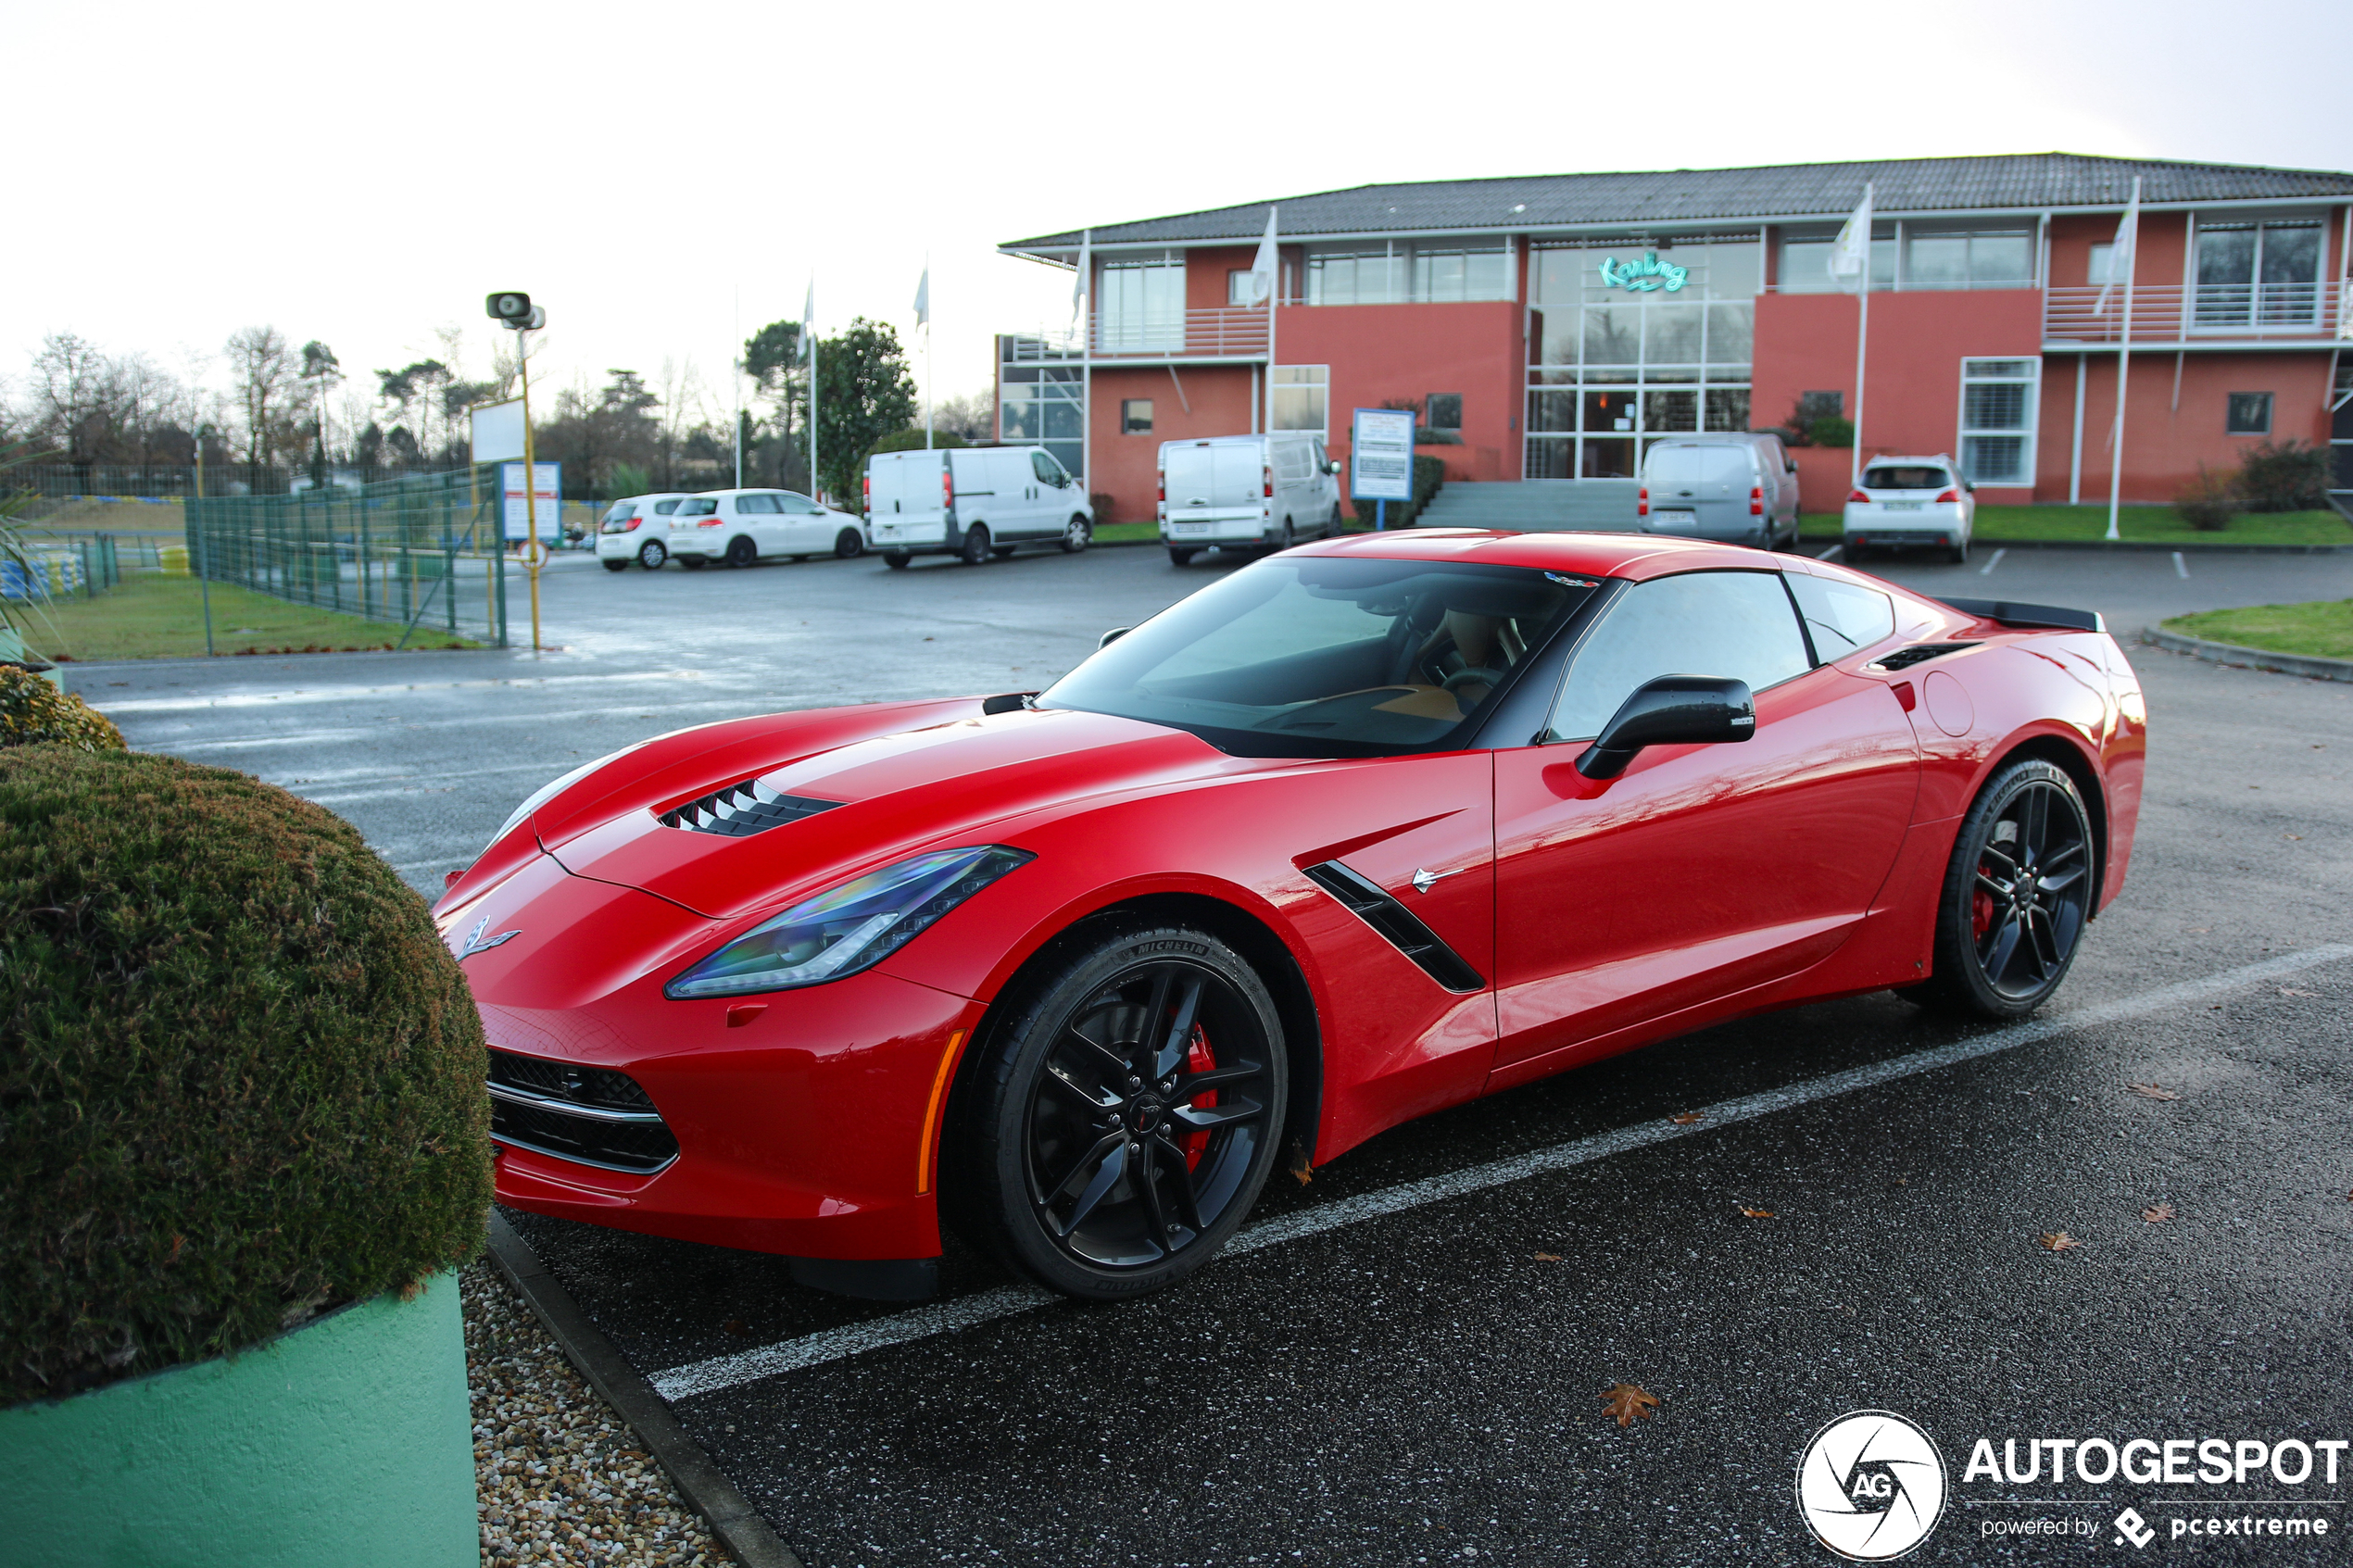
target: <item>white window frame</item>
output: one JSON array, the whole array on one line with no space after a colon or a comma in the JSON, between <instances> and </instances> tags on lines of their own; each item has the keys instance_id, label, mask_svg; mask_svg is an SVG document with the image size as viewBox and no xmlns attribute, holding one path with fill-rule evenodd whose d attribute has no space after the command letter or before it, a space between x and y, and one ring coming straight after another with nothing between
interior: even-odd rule
<instances>
[{"instance_id":1,"label":"white window frame","mask_svg":"<svg viewBox=\"0 0 2353 1568\"><path fill-rule=\"evenodd\" d=\"M1322 394L1325 421L1319 426L1274 426L1275 433L1297 430L1309 431L1328 443L1331 409L1330 401L1331 376L1329 365L1283 365L1274 368L1270 374L1277 376L1297 372L1314 372L1302 379L1291 381L1275 381L1272 385L1277 396L1270 399L1270 406L1279 399L1281 389L1313 386Z\"/></svg>"},{"instance_id":2,"label":"white window frame","mask_svg":"<svg viewBox=\"0 0 2353 1568\"><path fill-rule=\"evenodd\" d=\"M1962 476L1975 486L2032 489L2036 482L2043 360L2039 354L1963 357L1960 365L1955 453ZM2022 422L2019 426L2004 428L1971 428L1969 424L1969 390L1972 385L2024 385L2027 389ZM2023 477L2014 480L1982 480L1971 471L1970 438L1974 436L2014 436L2021 438L2020 470ZM1973 367L2022 362L2032 367L2027 375L1972 375Z\"/></svg>"}]
</instances>

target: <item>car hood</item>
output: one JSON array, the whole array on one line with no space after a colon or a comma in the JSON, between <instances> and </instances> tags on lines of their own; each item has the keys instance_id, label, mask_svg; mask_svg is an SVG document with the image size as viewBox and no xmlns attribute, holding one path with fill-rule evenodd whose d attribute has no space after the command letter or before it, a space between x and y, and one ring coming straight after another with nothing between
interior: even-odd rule
<instances>
[{"instance_id":1,"label":"car hood","mask_svg":"<svg viewBox=\"0 0 2353 1568\"><path fill-rule=\"evenodd\" d=\"M559 797L535 823L539 843L572 874L640 889L705 916L724 919L766 909L933 844L988 841L986 831L1011 819L1089 798L1265 769L1265 761L1227 757L1189 733L1121 718L1070 710L1028 710L982 716L969 702L920 706L913 724L811 749L779 734L769 766L749 759L743 741L712 746L703 768L683 756L623 756L601 772L617 776L594 805ZM665 824L661 819L715 792L755 780L774 793L832 806L742 836ZM629 774L659 772L659 791L631 786ZM567 795L585 792L600 780L593 776ZM935 717L943 705L957 716Z\"/></svg>"}]
</instances>

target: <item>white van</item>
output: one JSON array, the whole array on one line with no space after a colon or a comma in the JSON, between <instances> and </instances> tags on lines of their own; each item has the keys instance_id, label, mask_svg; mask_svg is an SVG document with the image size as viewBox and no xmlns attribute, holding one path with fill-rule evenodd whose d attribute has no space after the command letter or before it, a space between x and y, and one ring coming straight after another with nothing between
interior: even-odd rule
<instances>
[{"instance_id":1,"label":"white van","mask_svg":"<svg viewBox=\"0 0 2353 1568\"><path fill-rule=\"evenodd\" d=\"M1747 545L1766 549L1794 549L1800 528L1798 472L1777 435L1758 433L1709 433L1654 441L1644 458L1636 509L1641 532Z\"/></svg>"},{"instance_id":2,"label":"white van","mask_svg":"<svg viewBox=\"0 0 2353 1568\"><path fill-rule=\"evenodd\" d=\"M864 478L866 538L892 569L904 569L917 554L954 554L970 566L1010 556L1023 544L1054 545L1069 554L1084 550L1092 538L1093 509L1078 481L1043 446L1027 445L914 450L870 455Z\"/></svg>"},{"instance_id":3,"label":"white van","mask_svg":"<svg viewBox=\"0 0 2353 1568\"><path fill-rule=\"evenodd\" d=\"M1339 465L1328 458L1321 435L1302 431L1163 442L1159 456L1159 530L1173 562L1183 566L1203 548L1284 548L1300 540L1339 533L1340 527Z\"/></svg>"}]
</instances>

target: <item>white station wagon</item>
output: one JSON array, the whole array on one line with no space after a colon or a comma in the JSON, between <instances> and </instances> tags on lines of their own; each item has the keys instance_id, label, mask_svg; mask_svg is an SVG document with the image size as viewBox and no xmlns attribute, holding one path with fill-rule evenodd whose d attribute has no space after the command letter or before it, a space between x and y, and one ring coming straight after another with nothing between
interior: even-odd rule
<instances>
[{"instance_id":1,"label":"white station wagon","mask_svg":"<svg viewBox=\"0 0 2353 1568\"><path fill-rule=\"evenodd\" d=\"M1860 485L1852 490L1843 511L1843 558L1852 562L1874 549L1928 549L1941 551L1957 564L1967 560L1975 513L1974 492L1948 454L1923 457L1892 456L1874 458L1865 466Z\"/></svg>"}]
</instances>

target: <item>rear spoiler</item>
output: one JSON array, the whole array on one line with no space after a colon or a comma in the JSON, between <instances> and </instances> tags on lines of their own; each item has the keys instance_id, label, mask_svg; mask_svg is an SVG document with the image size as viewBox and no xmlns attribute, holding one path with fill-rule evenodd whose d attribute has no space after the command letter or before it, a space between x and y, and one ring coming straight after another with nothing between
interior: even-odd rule
<instances>
[{"instance_id":1,"label":"rear spoiler","mask_svg":"<svg viewBox=\"0 0 2353 1568\"><path fill-rule=\"evenodd\" d=\"M2105 633L2108 629L2101 614L2093 611L2035 604L1967 598L1942 598L1934 601L1960 612L2011 627Z\"/></svg>"}]
</instances>

